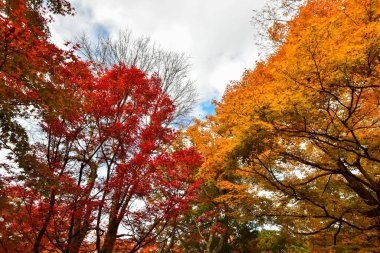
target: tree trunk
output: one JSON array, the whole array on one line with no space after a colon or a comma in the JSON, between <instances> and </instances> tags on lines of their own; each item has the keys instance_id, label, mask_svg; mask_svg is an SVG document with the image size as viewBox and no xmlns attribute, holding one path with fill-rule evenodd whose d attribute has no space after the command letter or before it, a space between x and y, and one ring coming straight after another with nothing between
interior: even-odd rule
<instances>
[{"instance_id":1,"label":"tree trunk","mask_svg":"<svg viewBox=\"0 0 380 253\"><path fill-rule=\"evenodd\" d=\"M84 239L85 239L87 233L85 232L88 230L80 230L73 234L72 239L69 244L67 248L66 253L78 253L82 244Z\"/></svg>"},{"instance_id":2,"label":"tree trunk","mask_svg":"<svg viewBox=\"0 0 380 253\"><path fill-rule=\"evenodd\" d=\"M38 234L34 244L33 247L33 252L35 253L39 253L40 251L40 245L43 237L45 233L49 223L50 223L51 217L53 215L53 211L55 203L55 191L53 190L50 196L49 210L47 216L46 216L42 227Z\"/></svg>"},{"instance_id":3,"label":"tree trunk","mask_svg":"<svg viewBox=\"0 0 380 253\"><path fill-rule=\"evenodd\" d=\"M110 219L110 221L107 232L106 233L103 246L100 252L101 253L112 253L117 237L117 231L119 226L119 222L116 220L116 216L115 218Z\"/></svg>"},{"instance_id":4,"label":"tree trunk","mask_svg":"<svg viewBox=\"0 0 380 253\"><path fill-rule=\"evenodd\" d=\"M85 214L80 217L75 218L75 212L79 208L77 207L78 199L76 199L75 202L74 209L72 214L71 221L70 231L68 239L68 246L66 252L69 253L78 253L80 249L82 243L86 236L90 226L90 221L89 221L93 208L87 204ZM88 179L87 194L81 199L88 200L90 197L90 195L97 177L97 166L90 166L90 173ZM84 166L81 167L80 177L78 181L78 185L79 187L81 182L82 172Z\"/></svg>"},{"instance_id":5,"label":"tree trunk","mask_svg":"<svg viewBox=\"0 0 380 253\"><path fill-rule=\"evenodd\" d=\"M212 253L211 249L211 245L213 240L213 237L214 233L210 233L206 246L206 248L205 253Z\"/></svg>"}]
</instances>

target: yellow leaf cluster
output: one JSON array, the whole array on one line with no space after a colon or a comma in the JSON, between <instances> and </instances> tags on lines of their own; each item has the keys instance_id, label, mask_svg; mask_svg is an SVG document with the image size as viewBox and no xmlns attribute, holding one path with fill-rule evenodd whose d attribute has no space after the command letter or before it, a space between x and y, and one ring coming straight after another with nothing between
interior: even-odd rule
<instances>
[{"instance_id":1,"label":"yellow leaf cluster","mask_svg":"<svg viewBox=\"0 0 380 253\"><path fill-rule=\"evenodd\" d=\"M299 9L299 14L287 24L287 34L284 42L273 55L264 62L257 63L255 69L244 73L242 80L230 85L216 109L216 115L189 128L188 133L194 144L206 157L198 176L214 182L222 193L215 200L228 202L236 208L239 200L244 207L247 194L252 194L249 203L253 207L264 198L257 196L260 190L251 191L255 187L272 192L272 205L265 205L268 209L260 212L279 217L277 221L301 232L340 230L372 231L380 228L380 100L380 0L310 0ZM303 217L306 221L298 222L297 217Z\"/></svg>"}]
</instances>

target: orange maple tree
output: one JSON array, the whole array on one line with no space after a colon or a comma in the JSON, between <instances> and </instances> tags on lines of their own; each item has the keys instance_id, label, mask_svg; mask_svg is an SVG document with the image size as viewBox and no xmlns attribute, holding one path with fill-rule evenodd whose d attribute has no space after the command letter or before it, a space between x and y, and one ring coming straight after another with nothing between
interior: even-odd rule
<instances>
[{"instance_id":1,"label":"orange maple tree","mask_svg":"<svg viewBox=\"0 0 380 253\"><path fill-rule=\"evenodd\" d=\"M264 217L281 226L296 233L310 235L321 233L332 233L325 245L362 243L361 247L375 248L379 246L378 233L380 226L380 178L379 127L380 113L379 72L380 10L379 1L346 0L342 1L307 1L300 7L298 15L286 24L286 37L275 53L265 61L258 63L253 71L247 71L241 81L229 85L221 102L217 104L216 115L209 117L207 121L198 123L187 131L194 143L206 158L199 173L213 183L222 191L213 201L228 204L231 210L228 216L238 218L254 218ZM272 33L279 29L273 27Z\"/></svg>"}]
</instances>

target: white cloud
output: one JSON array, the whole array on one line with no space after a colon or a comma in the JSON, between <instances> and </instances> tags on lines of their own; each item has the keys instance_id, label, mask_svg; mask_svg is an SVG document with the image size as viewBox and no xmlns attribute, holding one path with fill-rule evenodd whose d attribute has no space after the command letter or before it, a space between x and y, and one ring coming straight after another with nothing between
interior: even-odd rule
<instances>
[{"instance_id":1,"label":"white cloud","mask_svg":"<svg viewBox=\"0 0 380 253\"><path fill-rule=\"evenodd\" d=\"M253 9L259 9L265 2L257 0L181 0L162 0L158 1L148 0L74 0L72 2L77 11L77 15L73 17L58 17L52 27L53 41L59 43L71 39L84 31L89 34L94 40L99 32L107 32L112 36L117 36L119 31L128 28L137 36L150 36L159 46L172 51L183 52L190 56L192 67L191 78L195 80L200 96L201 103L211 99L220 99L226 86L230 80L239 80L245 68L252 68L257 57L258 52L255 46L253 35L253 28L250 22Z\"/></svg>"},{"instance_id":2,"label":"white cloud","mask_svg":"<svg viewBox=\"0 0 380 253\"><path fill-rule=\"evenodd\" d=\"M154 32L153 32L151 36L152 40L158 42L159 45L165 45L164 47L168 50L179 52L186 52L190 48L194 48L194 42L192 38L191 33L188 28L178 25L174 24L166 27L160 27Z\"/></svg>"}]
</instances>

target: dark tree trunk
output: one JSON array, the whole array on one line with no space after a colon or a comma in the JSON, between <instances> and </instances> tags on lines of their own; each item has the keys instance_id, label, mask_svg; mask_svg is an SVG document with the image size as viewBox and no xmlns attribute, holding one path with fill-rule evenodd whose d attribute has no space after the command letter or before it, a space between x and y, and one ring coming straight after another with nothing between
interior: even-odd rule
<instances>
[{"instance_id":1,"label":"dark tree trunk","mask_svg":"<svg viewBox=\"0 0 380 253\"><path fill-rule=\"evenodd\" d=\"M106 233L103 246L100 252L101 253L112 253L117 237L117 232L119 225L119 223L116 218L111 218L110 221L107 232Z\"/></svg>"},{"instance_id":2,"label":"dark tree trunk","mask_svg":"<svg viewBox=\"0 0 380 253\"><path fill-rule=\"evenodd\" d=\"M33 252L35 253L39 253L40 251L40 247L42 239L45 233L49 223L50 223L51 217L53 215L53 211L55 203L55 191L53 191L50 195L49 210L47 215L46 216L42 227L38 234L33 246Z\"/></svg>"}]
</instances>

